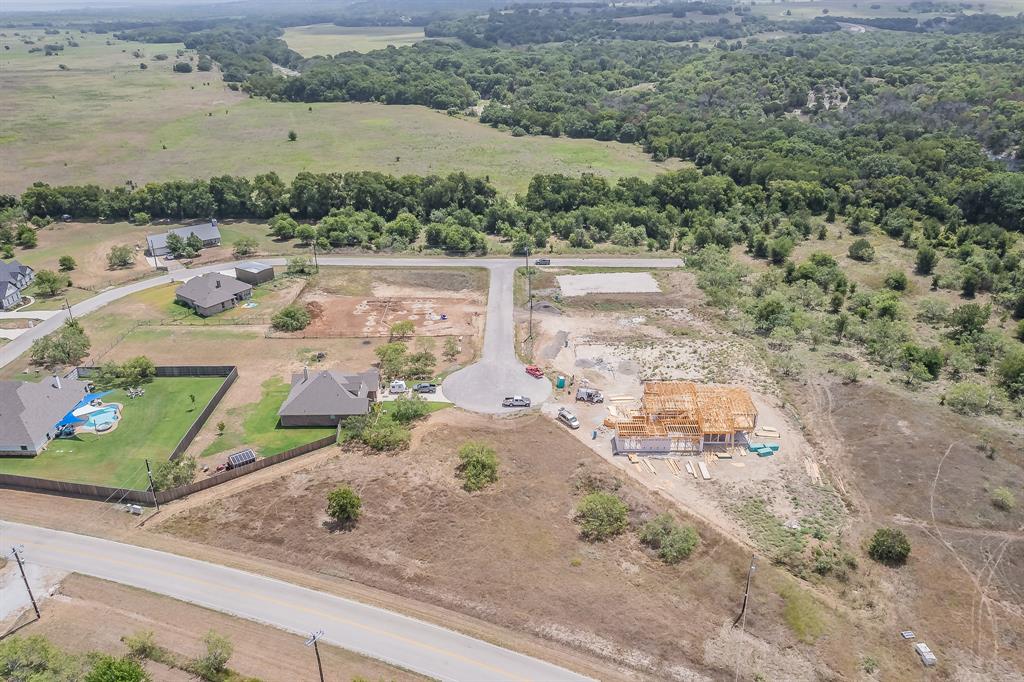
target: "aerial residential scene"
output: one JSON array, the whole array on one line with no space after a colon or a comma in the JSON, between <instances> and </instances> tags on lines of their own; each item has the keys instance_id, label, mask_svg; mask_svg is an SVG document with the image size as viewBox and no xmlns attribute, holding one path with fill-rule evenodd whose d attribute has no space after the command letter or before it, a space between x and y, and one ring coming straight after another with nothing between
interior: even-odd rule
<instances>
[{"instance_id":1,"label":"aerial residential scene","mask_svg":"<svg viewBox=\"0 0 1024 682\"><path fill-rule=\"evenodd\" d=\"M0 3L0 679L13 682L746 681L1024 681L1024 0L116 0L5 0Z\"/></svg>"}]
</instances>

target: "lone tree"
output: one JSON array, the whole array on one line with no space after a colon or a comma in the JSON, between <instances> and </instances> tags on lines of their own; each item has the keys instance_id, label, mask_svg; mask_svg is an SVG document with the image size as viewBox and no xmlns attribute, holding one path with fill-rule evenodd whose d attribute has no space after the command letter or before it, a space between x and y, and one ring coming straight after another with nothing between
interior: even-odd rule
<instances>
[{"instance_id":1,"label":"lone tree","mask_svg":"<svg viewBox=\"0 0 1024 682\"><path fill-rule=\"evenodd\" d=\"M622 533L628 527L628 507L617 497L609 493L598 491L589 494L582 499L577 507L576 520L580 527L580 535L585 539L593 541L601 541Z\"/></svg>"},{"instance_id":2,"label":"lone tree","mask_svg":"<svg viewBox=\"0 0 1024 682\"><path fill-rule=\"evenodd\" d=\"M894 566L904 564L911 550L910 542L902 530L889 528L879 528L872 537L868 547L868 553L871 558L881 563Z\"/></svg>"},{"instance_id":3,"label":"lone tree","mask_svg":"<svg viewBox=\"0 0 1024 682\"><path fill-rule=\"evenodd\" d=\"M284 307L272 317L271 321L273 328L281 331L292 332L301 330L307 327L311 321L311 317L309 313L303 306L293 304Z\"/></svg>"},{"instance_id":4,"label":"lone tree","mask_svg":"<svg viewBox=\"0 0 1024 682\"><path fill-rule=\"evenodd\" d=\"M35 277L35 282L38 289L43 293L49 296L55 296L68 285L68 280L67 276L48 270L40 270Z\"/></svg>"},{"instance_id":5,"label":"lone tree","mask_svg":"<svg viewBox=\"0 0 1024 682\"><path fill-rule=\"evenodd\" d=\"M110 250L107 257L108 263L108 268L113 269L124 268L132 266L134 262L134 256L130 247L122 245L114 245Z\"/></svg>"},{"instance_id":6,"label":"lone tree","mask_svg":"<svg viewBox=\"0 0 1024 682\"><path fill-rule=\"evenodd\" d=\"M233 249L233 254L236 256L248 256L257 253L258 243L254 237L241 237L234 242Z\"/></svg>"},{"instance_id":7,"label":"lone tree","mask_svg":"<svg viewBox=\"0 0 1024 682\"><path fill-rule=\"evenodd\" d=\"M389 329L390 338L392 341L406 338L412 335L415 330L415 326L413 322L409 320L402 320L391 325Z\"/></svg>"},{"instance_id":8,"label":"lone tree","mask_svg":"<svg viewBox=\"0 0 1024 682\"><path fill-rule=\"evenodd\" d=\"M868 240L862 238L853 242L848 249L848 256L852 259L864 262L872 262L875 256L875 251Z\"/></svg>"},{"instance_id":9,"label":"lone tree","mask_svg":"<svg viewBox=\"0 0 1024 682\"><path fill-rule=\"evenodd\" d=\"M458 454L460 461L458 470L464 481L463 488L471 492L479 490L498 480L498 468L499 462L494 450L485 444L477 442L468 442L461 447Z\"/></svg>"},{"instance_id":10,"label":"lone tree","mask_svg":"<svg viewBox=\"0 0 1024 682\"><path fill-rule=\"evenodd\" d=\"M361 498L350 486L342 486L328 493L326 513L339 524L352 524L357 521L361 513Z\"/></svg>"},{"instance_id":11,"label":"lone tree","mask_svg":"<svg viewBox=\"0 0 1024 682\"><path fill-rule=\"evenodd\" d=\"M75 270L77 266L75 259L69 255L65 255L60 257L58 261L59 269L62 272L67 272Z\"/></svg>"},{"instance_id":12,"label":"lone tree","mask_svg":"<svg viewBox=\"0 0 1024 682\"><path fill-rule=\"evenodd\" d=\"M294 130L290 130L288 133L288 140L292 142L293 142L297 140L297 134Z\"/></svg>"}]
</instances>

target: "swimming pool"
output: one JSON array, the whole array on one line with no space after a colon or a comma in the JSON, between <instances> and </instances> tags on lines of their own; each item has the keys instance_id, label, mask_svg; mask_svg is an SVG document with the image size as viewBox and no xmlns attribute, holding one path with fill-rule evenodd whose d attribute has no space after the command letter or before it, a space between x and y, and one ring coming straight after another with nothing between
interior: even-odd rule
<instances>
[{"instance_id":1,"label":"swimming pool","mask_svg":"<svg viewBox=\"0 0 1024 682\"><path fill-rule=\"evenodd\" d=\"M90 413L84 426L99 431L107 430L107 428L119 419L118 410L117 406L113 405L108 405Z\"/></svg>"}]
</instances>

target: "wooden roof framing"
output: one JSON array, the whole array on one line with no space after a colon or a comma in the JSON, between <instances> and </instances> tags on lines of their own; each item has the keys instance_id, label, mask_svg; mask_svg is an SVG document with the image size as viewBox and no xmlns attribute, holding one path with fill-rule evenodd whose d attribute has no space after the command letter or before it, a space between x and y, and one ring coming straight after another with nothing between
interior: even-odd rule
<instances>
[{"instance_id":1,"label":"wooden roof framing","mask_svg":"<svg viewBox=\"0 0 1024 682\"><path fill-rule=\"evenodd\" d=\"M657 381L645 383L640 409L631 413L628 419L617 421L616 426L619 435L624 437L689 436L697 437L706 434L726 434L753 430L756 424L757 410L747 390L743 388L695 384L691 382L671 381Z\"/></svg>"}]
</instances>

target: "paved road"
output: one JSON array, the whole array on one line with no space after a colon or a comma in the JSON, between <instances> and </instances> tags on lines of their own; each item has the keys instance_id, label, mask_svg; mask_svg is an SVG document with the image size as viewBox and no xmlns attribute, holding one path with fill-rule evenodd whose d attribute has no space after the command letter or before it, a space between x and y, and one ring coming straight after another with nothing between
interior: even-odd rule
<instances>
[{"instance_id":1,"label":"paved road","mask_svg":"<svg viewBox=\"0 0 1024 682\"><path fill-rule=\"evenodd\" d=\"M326 631L324 641L441 680L483 681L497 680L580 681L589 679L571 671L446 629L371 606L261 576L171 554L91 537L8 522L0 522L0 541L5 551L12 545L23 545L27 563L89 575L157 593L303 635L321 628Z\"/></svg>"},{"instance_id":2,"label":"paved road","mask_svg":"<svg viewBox=\"0 0 1024 682\"><path fill-rule=\"evenodd\" d=\"M525 395L536 405L547 399L551 391L550 382L528 376L515 351L514 295L514 273L524 263L522 259L504 258L461 258L439 257L422 258L332 257L319 257L321 266L356 267L478 267L489 270L490 280L483 352L478 362L447 377L443 384L444 395L457 405L473 411L492 413L510 412L500 406L502 398L511 395ZM71 313L79 318L121 298L140 291L209 272L232 269L236 263L221 263L160 275L105 291L72 307ZM679 258L551 258L553 267L571 267L672 268L683 264ZM55 330L65 319L63 315L57 315L41 322L32 329L0 348L0 367L7 365L27 350L33 341ZM285 258L261 258L260 262L276 266L286 266Z\"/></svg>"}]
</instances>

